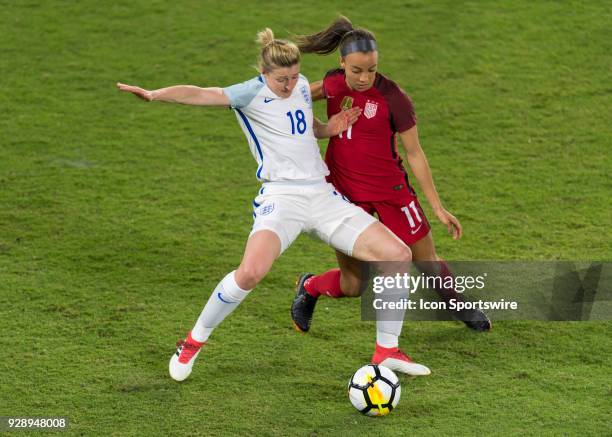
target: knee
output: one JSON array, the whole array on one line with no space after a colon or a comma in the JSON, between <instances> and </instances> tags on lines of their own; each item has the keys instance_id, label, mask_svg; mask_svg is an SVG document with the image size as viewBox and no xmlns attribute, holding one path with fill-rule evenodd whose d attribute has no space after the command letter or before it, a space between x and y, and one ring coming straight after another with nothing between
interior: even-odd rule
<instances>
[{"instance_id":1,"label":"knee","mask_svg":"<svg viewBox=\"0 0 612 437\"><path fill-rule=\"evenodd\" d=\"M409 247L403 244L397 244L387 250L388 261L408 262L412 262L412 253Z\"/></svg>"},{"instance_id":2,"label":"knee","mask_svg":"<svg viewBox=\"0 0 612 437\"><path fill-rule=\"evenodd\" d=\"M256 287L257 284L265 277L267 273L267 269L263 266L257 264L257 263L250 262L241 264L236 271L235 278L237 285L244 290L250 290Z\"/></svg>"}]
</instances>

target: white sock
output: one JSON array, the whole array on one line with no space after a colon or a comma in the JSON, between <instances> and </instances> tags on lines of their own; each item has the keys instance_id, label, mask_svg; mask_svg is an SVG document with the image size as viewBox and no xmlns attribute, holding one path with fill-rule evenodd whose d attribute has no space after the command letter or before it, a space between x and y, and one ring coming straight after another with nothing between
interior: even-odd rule
<instances>
[{"instance_id":1,"label":"white sock","mask_svg":"<svg viewBox=\"0 0 612 437\"><path fill-rule=\"evenodd\" d=\"M405 310L395 309L391 310L387 309L380 309L376 311L376 341L379 346L387 348L395 348L399 346L399 337L401 333L404 321ZM409 289L400 287L389 289L384 291L385 295L383 297L384 301L389 302L398 303L409 296Z\"/></svg>"},{"instance_id":2,"label":"white sock","mask_svg":"<svg viewBox=\"0 0 612 437\"><path fill-rule=\"evenodd\" d=\"M402 321L376 321L376 341L379 346L386 348L395 348L399 346L399 336L401 333L403 323L403 319Z\"/></svg>"},{"instance_id":3,"label":"white sock","mask_svg":"<svg viewBox=\"0 0 612 437\"><path fill-rule=\"evenodd\" d=\"M194 327L191 333L192 338L198 342L202 342L206 341L214 329L232 312L233 312L249 293L250 290L244 290L239 287L235 280L235 271L232 271L224 277L211 294Z\"/></svg>"}]
</instances>

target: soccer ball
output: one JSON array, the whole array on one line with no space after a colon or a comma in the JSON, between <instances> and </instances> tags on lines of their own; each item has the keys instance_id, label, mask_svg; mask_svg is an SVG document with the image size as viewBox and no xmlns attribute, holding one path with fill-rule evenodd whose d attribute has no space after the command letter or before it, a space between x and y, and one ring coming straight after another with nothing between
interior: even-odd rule
<instances>
[{"instance_id":1,"label":"soccer ball","mask_svg":"<svg viewBox=\"0 0 612 437\"><path fill-rule=\"evenodd\" d=\"M370 416L383 416L388 414L398 404L401 393L400 381L393 371L384 366L369 364L357 370L351 378L348 385L348 392L349 398L353 406L363 414Z\"/></svg>"}]
</instances>

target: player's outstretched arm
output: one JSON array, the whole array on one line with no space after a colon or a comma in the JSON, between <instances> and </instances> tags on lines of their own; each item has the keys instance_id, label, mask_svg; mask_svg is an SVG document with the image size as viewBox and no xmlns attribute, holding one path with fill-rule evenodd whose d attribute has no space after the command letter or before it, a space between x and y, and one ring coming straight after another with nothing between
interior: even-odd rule
<instances>
[{"instance_id":1,"label":"player's outstretched arm","mask_svg":"<svg viewBox=\"0 0 612 437\"><path fill-rule=\"evenodd\" d=\"M315 136L317 139L333 137L347 130L350 126L356 122L361 112L361 108L357 107L354 107L347 110L344 110L334 115L329 119L327 125L321 122L316 118L314 118L314 123L313 128Z\"/></svg>"},{"instance_id":2,"label":"player's outstretched arm","mask_svg":"<svg viewBox=\"0 0 612 437\"><path fill-rule=\"evenodd\" d=\"M144 100L149 101L161 101L191 105L210 106L230 106L229 98L225 95L222 89L218 87L202 88L190 85L180 85L154 90L147 90L139 87L121 83L117 83L118 90L131 93Z\"/></svg>"},{"instance_id":3,"label":"player's outstretched arm","mask_svg":"<svg viewBox=\"0 0 612 437\"><path fill-rule=\"evenodd\" d=\"M453 239L459 239L462 235L462 226L457 218L443 207L438 193L435 187L430 167L420 144L418 136L417 127L415 126L399 134L406 153L406 157L411 170L418 182L433 210L440 222L446 226Z\"/></svg>"}]
</instances>

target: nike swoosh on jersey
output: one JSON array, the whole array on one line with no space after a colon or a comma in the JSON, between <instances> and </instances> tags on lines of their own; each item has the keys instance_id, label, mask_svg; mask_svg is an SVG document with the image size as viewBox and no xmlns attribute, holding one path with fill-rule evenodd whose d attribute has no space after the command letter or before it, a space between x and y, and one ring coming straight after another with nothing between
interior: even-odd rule
<instances>
[{"instance_id":1,"label":"nike swoosh on jersey","mask_svg":"<svg viewBox=\"0 0 612 437\"><path fill-rule=\"evenodd\" d=\"M264 103L268 103L276 99L272 98L264 98Z\"/></svg>"},{"instance_id":2,"label":"nike swoosh on jersey","mask_svg":"<svg viewBox=\"0 0 612 437\"><path fill-rule=\"evenodd\" d=\"M413 235L415 234L421 229L422 225L422 223L417 229L413 231L413 230L410 231L412 236Z\"/></svg>"}]
</instances>

